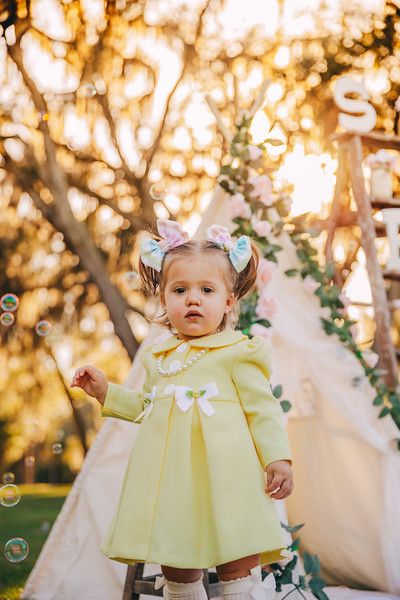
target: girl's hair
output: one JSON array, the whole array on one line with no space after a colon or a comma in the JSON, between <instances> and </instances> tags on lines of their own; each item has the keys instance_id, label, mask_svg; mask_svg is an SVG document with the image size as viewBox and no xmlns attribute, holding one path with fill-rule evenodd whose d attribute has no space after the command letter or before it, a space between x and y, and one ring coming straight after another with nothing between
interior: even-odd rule
<instances>
[{"instance_id":1,"label":"girl's hair","mask_svg":"<svg viewBox=\"0 0 400 600\"><path fill-rule=\"evenodd\" d=\"M225 282L229 291L234 293L235 301L233 308L229 313L225 314L219 326L219 330L225 329L228 323L233 327L237 324L239 317L239 300L249 295L253 290L255 286L258 266L261 255L260 249L254 242L250 240L252 255L246 266L239 274L235 269L226 251L210 240L191 240L166 252L160 272L144 264L139 256L139 272L142 283L142 288L146 294L156 296L163 295L169 268L175 257L203 255L213 254L221 257L224 267ZM165 311L164 313L153 318L152 322L168 327L172 332L172 326ZM162 238L156 234L152 233L152 238L158 241Z\"/></svg>"}]
</instances>

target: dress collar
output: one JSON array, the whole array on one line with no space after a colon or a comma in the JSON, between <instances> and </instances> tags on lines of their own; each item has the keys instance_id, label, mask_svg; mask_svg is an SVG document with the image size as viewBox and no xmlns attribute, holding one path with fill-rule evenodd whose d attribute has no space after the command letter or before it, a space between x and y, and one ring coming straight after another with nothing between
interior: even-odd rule
<instances>
[{"instance_id":1,"label":"dress collar","mask_svg":"<svg viewBox=\"0 0 400 600\"><path fill-rule=\"evenodd\" d=\"M191 347L200 348L216 348L234 344L243 339L248 337L240 331L229 329L224 330L224 331L193 339L186 342L180 339L175 335L172 336L160 343L153 344L151 351L155 354L162 353L175 348L181 344L186 343Z\"/></svg>"}]
</instances>

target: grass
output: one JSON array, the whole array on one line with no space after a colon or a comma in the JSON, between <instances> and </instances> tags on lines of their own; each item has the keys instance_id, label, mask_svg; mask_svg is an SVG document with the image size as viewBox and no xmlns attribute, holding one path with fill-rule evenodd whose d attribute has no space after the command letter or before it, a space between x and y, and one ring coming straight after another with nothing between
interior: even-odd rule
<instances>
[{"instance_id":1,"label":"grass","mask_svg":"<svg viewBox=\"0 0 400 600\"><path fill-rule=\"evenodd\" d=\"M38 557L55 519L71 487L70 485L32 484L34 485L20 485L21 499L18 504L13 507L0 506L0 600L18 600L28 576L32 569ZM29 553L26 559L18 563L12 563L7 560L4 554L4 547L7 541L14 537L22 537L29 543Z\"/></svg>"}]
</instances>

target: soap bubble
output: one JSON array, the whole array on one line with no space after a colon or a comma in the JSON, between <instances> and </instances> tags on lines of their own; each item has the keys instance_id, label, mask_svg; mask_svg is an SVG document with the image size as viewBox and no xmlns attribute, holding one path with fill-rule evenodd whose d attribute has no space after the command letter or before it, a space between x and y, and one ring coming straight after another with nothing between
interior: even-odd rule
<instances>
[{"instance_id":1,"label":"soap bubble","mask_svg":"<svg viewBox=\"0 0 400 600\"><path fill-rule=\"evenodd\" d=\"M33 467L35 464L35 457L31 455L24 457L24 465L29 468L29 467Z\"/></svg>"},{"instance_id":2,"label":"soap bubble","mask_svg":"<svg viewBox=\"0 0 400 600\"><path fill-rule=\"evenodd\" d=\"M35 324L35 330L38 335L42 337L47 336L50 332L52 328L52 326L50 322L46 320L42 320Z\"/></svg>"},{"instance_id":3,"label":"soap bubble","mask_svg":"<svg viewBox=\"0 0 400 600\"><path fill-rule=\"evenodd\" d=\"M40 529L41 531L45 533L47 533L49 530L51 526L50 522L49 521L45 521L41 524Z\"/></svg>"},{"instance_id":4,"label":"soap bubble","mask_svg":"<svg viewBox=\"0 0 400 600\"><path fill-rule=\"evenodd\" d=\"M21 491L16 485L12 484L6 484L0 488L0 502L3 506L7 507L11 507L17 505L21 498Z\"/></svg>"},{"instance_id":5,"label":"soap bubble","mask_svg":"<svg viewBox=\"0 0 400 600\"><path fill-rule=\"evenodd\" d=\"M3 474L2 478L2 482L5 484L14 483L15 477L13 473L11 472L7 472Z\"/></svg>"},{"instance_id":6,"label":"soap bubble","mask_svg":"<svg viewBox=\"0 0 400 600\"><path fill-rule=\"evenodd\" d=\"M5 312L1 314L0 319L0 323L5 326L9 326L13 324L15 319L13 314L10 312Z\"/></svg>"},{"instance_id":7,"label":"soap bubble","mask_svg":"<svg viewBox=\"0 0 400 600\"><path fill-rule=\"evenodd\" d=\"M138 273L134 271L130 271L125 273L123 278L125 283L129 289L134 290L139 290L141 286L141 281L139 273Z\"/></svg>"},{"instance_id":8,"label":"soap bubble","mask_svg":"<svg viewBox=\"0 0 400 600\"><path fill-rule=\"evenodd\" d=\"M17 309L19 304L19 300L17 296L15 294L11 293L5 293L0 299L0 305L2 310L5 311L9 312L13 312Z\"/></svg>"},{"instance_id":9,"label":"soap bubble","mask_svg":"<svg viewBox=\"0 0 400 600\"><path fill-rule=\"evenodd\" d=\"M161 200L165 197L166 191L165 187L162 183L158 182L157 183L153 183L150 187L149 192L150 195L153 200Z\"/></svg>"},{"instance_id":10,"label":"soap bubble","mask_svg":"<svg viewBox=\"0 0 400 600\"><path fill-rule=\"evenodd\" d=\"M63 449L63 447L61 443L54 443L52 446L53 455L54 454L61 454Z\"/></svg>"},{"instance_id":11,"label":"soap bubble","mask_svg":"<svg viewBox=\"0 0 400 600\"><path fill-rule=\"evenodd\" d=\"M5 556L10 562L15 563L23 561L28 555L29 551L29 546L27 542L22 538L15 537L7 541L4 548L4 552Z\"/></svg>"},{"instance_id":12,"label":"soap bubble","mask_svg":"<svg viewBox=\"0 0 400 600\"><path fill-rule=\"evenodd\" d=\"M84 88L86 98L87 97L93 97L97 94L97 90L95 85L92 83L87 83Z\"/></svg>"}]
</instances>

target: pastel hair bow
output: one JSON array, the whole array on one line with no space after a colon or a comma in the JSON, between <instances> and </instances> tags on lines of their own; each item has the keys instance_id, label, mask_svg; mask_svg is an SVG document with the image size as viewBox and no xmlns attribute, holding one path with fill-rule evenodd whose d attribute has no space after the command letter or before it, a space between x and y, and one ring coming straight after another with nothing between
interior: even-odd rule
<instances>
[{"instance_id":1,"label":"pastel hair bow","mask_svg":"<svg viewBox=\"0 0 400 600\"><path fill-rule=\"evenodd\" d=\"M236 271L241 272L247 265L252 255L250 240L248 236L243 235L235 241L231 237L228 228L214 224L207 229L207 239L213 242L228 253L230 259Z\"/></svg>"},{"instance_id":2,"label":"pastel hair bow","mask_svg":"<svg viewBox=\"0 0 400 600\"><path fill-rule=\"evenodd\" d=\"M159 233L162 238L159 242L151 238L146 238L142 240L140 247L140 256L143 263L159 272L161 269L163 259L166 253L173 248L186 243L189 239L188 233L183 230L178 222L163 219L157 219L157 228Z\"/></svg>"}]
</instances>

